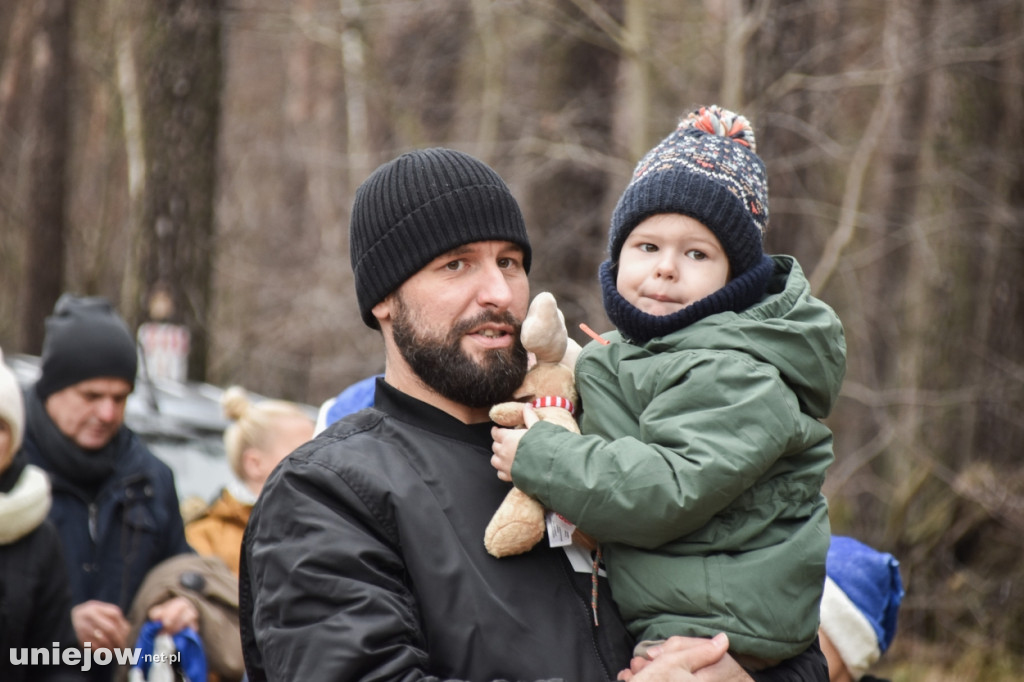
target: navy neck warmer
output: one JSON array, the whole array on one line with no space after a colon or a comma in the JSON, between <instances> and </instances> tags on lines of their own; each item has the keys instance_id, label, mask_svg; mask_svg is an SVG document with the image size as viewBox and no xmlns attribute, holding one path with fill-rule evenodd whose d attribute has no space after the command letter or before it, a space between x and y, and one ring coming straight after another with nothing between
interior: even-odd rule
<instances>
[{"instance_id":1,"label":"navy neck warmer","mask_svg":"<svg viewBox=\"0 0 1024 682\"><path fill-rule=\"evenodd\" d=\"M710 295L670 315L656 316L643 312L624 299L616 287L616 271L609 259L601 264L599 272L605 310L609 318L623 336L635 343L643 343L679 330L711 315L725 311L741 312L762 299L774 269L774 262L765 254L758 263Z\"/></svg>"}]
</instances>

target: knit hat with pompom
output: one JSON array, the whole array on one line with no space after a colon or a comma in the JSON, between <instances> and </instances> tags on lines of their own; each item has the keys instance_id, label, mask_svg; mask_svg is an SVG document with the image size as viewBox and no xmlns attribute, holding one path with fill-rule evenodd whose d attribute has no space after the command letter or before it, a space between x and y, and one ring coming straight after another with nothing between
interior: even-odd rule
<instances>
[{"instance_id":1,"label":"knit hat with pompom","mask_svg":"<svg viewBox=\"0 0 1024 682\"><path fill-rule=\"evenodd\" d=\"M761 300L773 268L772 261L763 253L763 237L768 224L768 193L765 166L757 155L754 131L745 117L716 106L704 106L692 112L678 124L677 128L644 156L637 166L613 213L609 239L609 259L601 265L600 272L606 312L621 332L634 341L641 342L672 332L708 315L728 310L740 311ZM618 292L615 285L618 261L624 241L636 226L651 215L674 213L689 216L701 222L714 233L721 243L730 263L730 282L717 292L671 315L655 316L644 313L627 302Z\"/></svg>"}]
</instances>

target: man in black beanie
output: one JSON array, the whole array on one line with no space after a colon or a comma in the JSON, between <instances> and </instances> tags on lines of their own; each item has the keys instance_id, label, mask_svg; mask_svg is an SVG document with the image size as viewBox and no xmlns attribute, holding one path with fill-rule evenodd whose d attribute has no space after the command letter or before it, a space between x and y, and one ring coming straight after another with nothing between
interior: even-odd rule
<instances>
[{"instance_id":1,"label":"man in black beanie","mask_svg":"<svg viewBox=\"0 0 1024 682\"><path fill-rule=\"evenodd\" d=\"M507 399L523 379L527 359L518 337L528 305L531 250L519 206L502 179L482 161L448 148L409 152L378 168L357 191L350 221L350 252L359 307L365 324L382 332L386 374L376 382L373 407L344 417L284 460L266 482L248 523L241 556L240 613L244 655L250 680L560 680L583 682L612 679L629 661L632 647L605 584L592 594L592 558L587 550L541 545L516 558L496 559L485 552L484 526L510 489L490 469L490 405ZM701 640L666 646L666 655L635 676L636 682L687 679L682 672L726 660L722 641Z\"/></svg>"},{"instance_id":2,"label":"man in black beanie","mask_svg":"<svg viewBox=\"0 0 1024 682\"><path fill-rule=\"evenodd\" d=\"M137 364L136 344L125 322L105 299L64 294L46 321L40 380L26 391L26 429L23 449L29 461L46 471L52 481L53 503L49 517L58 529L72 587L72 620L80 643L94 649L133 646L126 640L129 628L125 615L148 570L168 557L192 551L186 542L172 473L124 423L126 401L134 386ZM197 626L198 612L188 600L179 597L156 607L156 616L174 633L188 625ZM112 680L115 665L96 665L88 672L92 680Z\"/></svg>"}]
</instances>

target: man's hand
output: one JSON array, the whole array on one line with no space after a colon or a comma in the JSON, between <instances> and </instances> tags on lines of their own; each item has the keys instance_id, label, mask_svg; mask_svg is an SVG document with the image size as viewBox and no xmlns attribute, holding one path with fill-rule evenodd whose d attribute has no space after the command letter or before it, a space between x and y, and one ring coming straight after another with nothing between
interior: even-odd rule
<instances>
[{"instance_id":1,"label":"man's hand","mask_svg":"<svg viewBox=\"0 0 1024 682\"><path fill-rule=\"evenodd\" d=\"M652 660L640 657L632 659L629 669L619 672L618 680L636 682L691 682L695 681L718 682L751 682L751 678L727 653L729 644L726 634L720 634L711 639L683 637L672 637L662 644L647 651Z\"/></svg>"},{"instance_id":2,"label":"man's hand","mask_svg":"<svg viewBox=\"0 0 1024 682\"><path fill-rule=\"evenodd\" d=\"M149 620L160 622L162 626L161 631L173 635L178 633L187 627L191 627L198 632L199 628L199 613L195 605L185 597L177 596L150 608L148 615Z\"/></svg>"},{"instance_id":3,"label":"man's hand","mask_svg":"<svg viewBox=\"0 0 1024 682\"><path fill-rule=\"evenodd\" d=\"M80 644L90 643L93 648L122 648L127 646L127 640L130 630L130 625L117 605L95 600L90 600L72 607L71 614L73 626Z\"/></svg>"},{"instance_id":4,"label":"man's hand","mask_svg":"<svg viewBox=\"0 0 1024 682\"><path fill-rule=\"evenodd\" d=\"M512 482L511 472L519 442L526 433L526 429L514 429L493 427L491 431L493 440L491 464L498 472L498 478L503 481ZM523 410L524 421L527 429L540 420L535 411L528 405L524 405Z\"/></svg>"}]
</instances>

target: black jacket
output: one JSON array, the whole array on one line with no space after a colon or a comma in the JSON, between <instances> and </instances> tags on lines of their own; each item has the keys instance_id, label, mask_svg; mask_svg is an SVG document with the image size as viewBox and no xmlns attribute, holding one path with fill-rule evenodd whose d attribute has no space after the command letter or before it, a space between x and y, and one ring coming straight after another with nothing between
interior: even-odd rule
<instances>
[{"instance_id":1,"label":"black jacket","mask_svg":"<svg viewBox=\"0 0 1024 682\"><path fill-rule=\"evenodd\" d=\"M44 476L38 469L26 468L23 458L18 458L0 477L0 522L4 531L0 541L0 680L7 682L33 681L60 682L85 679L77 665L54 664L52 659L55 645L61 659L64 651L78 646L70 615L71 596L57 532L51 524L43 519L50 502ZM25 489L36 485L34 479L42 489L36 498L40 507L33 506L30 514L24 503L14 504L18 495L25 500ZM45 649L48 657L45 661L37 654L36 665L29 665L32 649ZM15 526L19 526L19 531L7 533ZM9 518L9 514L17 514L18 518Z\"/></svg>"},{"instance_id":2,"label":"black jacket","mask_svg":"<svg viewBox=\"0 0 1024 682\"><path fill-rule=\"evenodd\" d=\"M490 423L466 426L445 413L384 386L376 393L376 407L345 418L284 460L268 480L250 518L243 545L240 602L244 650L250 680L518 680L560 679L583 682L612 679L628 662L631 645L610 601L606 582L598 589L600 627L592 625L590 573L574 573L563 551L541 544L526 555L498 560L487 554L483 542L485 526L509 489L490 468Z\"/></svg>"},{"instance_id":3,"label":"black jacket","mask_svg":"<svg viewBox=\"0 0 1024 682\"><path fill-rule=\"evenodd\" d=\"M241 556L240 602L243 649L250 680L473 680L562 680L572 682L611 680L629 661L632 644L611 601L607 583L601 578L598 593L599 626L593 625L590 572L575 572L562 549L550 549L544 541L525 555L501 559L491 558L482 545L485 526L509 489L490 468L490 424L465 425L433 407L396 391L379 381L373 407L345 418L285 459L268 480L249 520ZM805 680L826 679L812 675L773 679Z\"/></svg>"}]
</instances>

